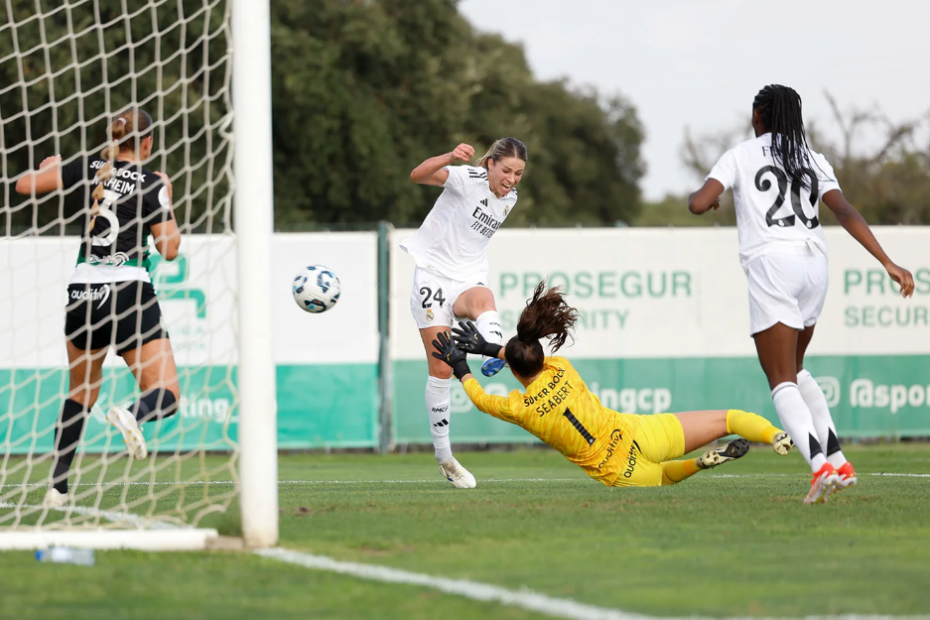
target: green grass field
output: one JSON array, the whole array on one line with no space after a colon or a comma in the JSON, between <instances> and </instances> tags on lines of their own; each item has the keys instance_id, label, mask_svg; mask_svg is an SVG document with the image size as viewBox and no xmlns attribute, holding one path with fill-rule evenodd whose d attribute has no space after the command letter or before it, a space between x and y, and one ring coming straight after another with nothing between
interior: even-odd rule
<instances>
[{"instance_id":1,"label":"green grass field","mask_svg":"<svg viewBox=\"0 0 930 620\"><path fill-rule=\"evenodd\" d=\"M797 453L783 459L756 445L747 457L673 487L646 489L609 489L593 482L555 453L542 450L460 454L460 459L479 479L478 489L458 491L439 478L432 455L283 455L280 460L281 547L349 560L533 591L623 611L666 616L801 616L815 614L930 614L930 477L876 476L880 472L930 474L930 444L848 448L860 476L860 485L821 506L803 506L808 477ZM241 552L212 552L192 554L98 553L96 567L40 564L27 552L0 553L0 618L471 618L527 618L544 616L494 603L483 603L421 587L379 583L293 566ZM234 534L236 515L209 517L202 523Z\"/></svg>"}]
</instances>

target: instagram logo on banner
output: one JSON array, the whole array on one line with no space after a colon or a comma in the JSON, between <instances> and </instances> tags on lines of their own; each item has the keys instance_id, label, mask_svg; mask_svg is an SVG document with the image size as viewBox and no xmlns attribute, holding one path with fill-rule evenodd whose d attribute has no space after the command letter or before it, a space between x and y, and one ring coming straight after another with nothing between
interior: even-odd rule
<instances>
[{"instance_id":1,"label":"instagram logo on banner","mask_svg":"<svg viewBox=\"0 0 930 620\"><path fill-rule=\"evenodd\" d=\"M839 380L835 377L823 376L821 377L815 377L815 381L819 384L825 395L829 407L834 407L839 404L841 391Z\"/></svg>"}]
</instances>

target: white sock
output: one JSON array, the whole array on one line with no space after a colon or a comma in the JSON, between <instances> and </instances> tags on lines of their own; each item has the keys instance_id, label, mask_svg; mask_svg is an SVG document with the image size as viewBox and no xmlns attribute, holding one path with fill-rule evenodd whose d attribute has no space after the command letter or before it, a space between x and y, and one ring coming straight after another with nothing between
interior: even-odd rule
<instances>
[{"instance_id":1,"label":"white sock","mask_svg":"<svg viewBox=\"0 0 930 620\"><path fill-rule=\"evenodd\" d=\"M478 331L488 343L503 344L503 338L500 315L496 310L490 310L481 314L476 318L475 323ZM491 358L487 356L482 356L482 363Z\"/></svg>"},{"instance_id":2,"label":"white sock","mask_svg":"<svg viewBox=\"0 0 930 620\"><path fill-rule=\"evenodd\" d=\"M451 416L451 388L452 378L445 379L429 376L427 381L425 397L427 410L436 458L441 463L452 459L452 453L449 435Z\"/></svg>"},{"instance_id":3,"label":"white sock","mask_svg":"<svg viewBox=\"0 0 930 620\"><path fill-rule=\"evenodd\" d=\"M827 460L837 469L847 462L839 444L834 423L824 393L809 371L805 369L798 374L798 388L812 415L812 420L822 447L826 450Z\"/></svg>"},{"instance_id":4,"label":"white sock","mask_svg":"<svg viewBox=\"0 0 930 620\"><path fill-rule=\"evenodd\" d=\"M791 436L795 445L809 464L814 472L818 471L827 461L820 444L816 430L814 426L811 413L802 397L797 384L792 382L785 382L776 386L772 391L772 397L782 425Z\"/></svg>"}]
</instances>

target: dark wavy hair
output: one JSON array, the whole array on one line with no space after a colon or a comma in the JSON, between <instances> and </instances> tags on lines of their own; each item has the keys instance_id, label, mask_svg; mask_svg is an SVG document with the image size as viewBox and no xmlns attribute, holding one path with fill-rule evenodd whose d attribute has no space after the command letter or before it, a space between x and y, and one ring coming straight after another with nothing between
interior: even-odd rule
<instances>
[{"instance_id":1,"label":"dark wavy hair","mask_svg":"<svg viewBox=\"0 0 930 620\"><path fill-rule=\"evenodd\" d=\"M545 354L541 340L548 337L551 341L553 354L565 344L571 330L577 319L577 311L568 305L562 295L560 287L546 289L546 282L542 281L536 288L533 295L522 312L517 327L517 334L506 344L505 357L512 371L522 377L533 377L543 369Z\"/></svg>"}]
</instances>

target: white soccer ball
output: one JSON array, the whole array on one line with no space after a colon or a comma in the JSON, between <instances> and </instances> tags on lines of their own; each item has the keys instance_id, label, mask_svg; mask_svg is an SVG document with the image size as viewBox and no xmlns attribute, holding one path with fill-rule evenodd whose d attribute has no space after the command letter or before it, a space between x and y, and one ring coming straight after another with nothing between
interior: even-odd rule
<instances>
[{"instance_id":1,"label":"white soccer ball","mask_svg":"<svg viewBox=\"0 0 930 620\"><path fill-rule=\"evenodd\" d=\"M311 313L322 313L332 308L338 301L341 289L339 278L330 270L326 267L321 265L312 265L301 270L294 279L292 288L295 301L301 309Z\"/></svg>"}]
</instances>

